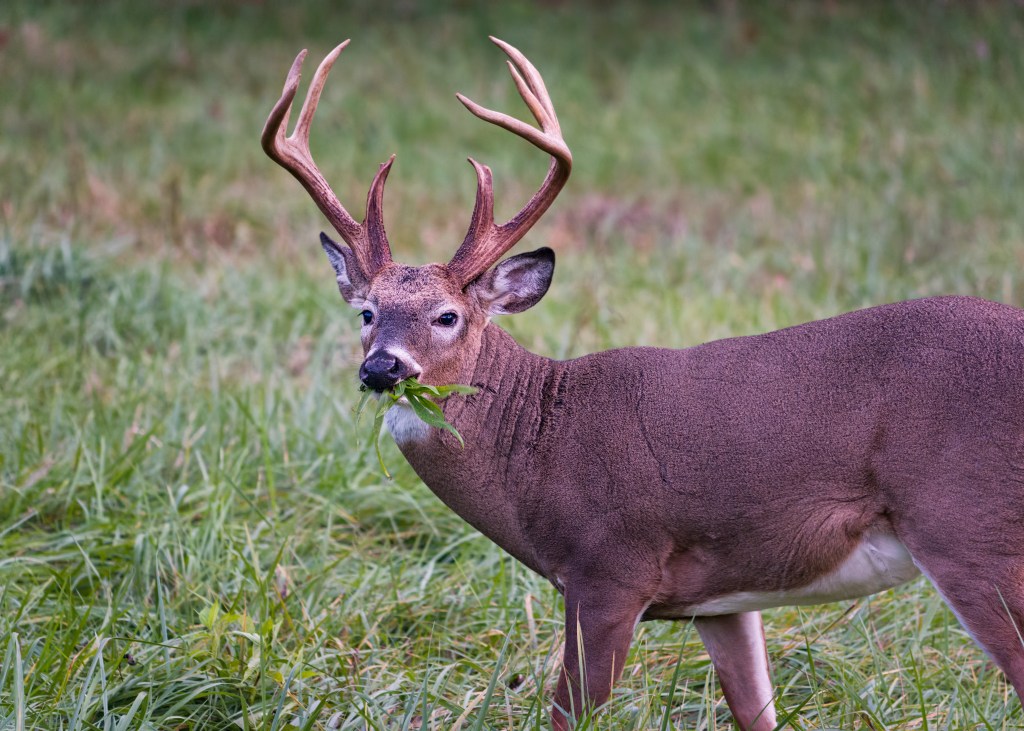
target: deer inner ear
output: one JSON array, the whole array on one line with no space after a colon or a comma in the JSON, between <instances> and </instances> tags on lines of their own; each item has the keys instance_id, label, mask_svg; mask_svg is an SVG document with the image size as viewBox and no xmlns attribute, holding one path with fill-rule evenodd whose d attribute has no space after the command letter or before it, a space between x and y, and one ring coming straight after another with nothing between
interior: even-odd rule
<instances>
[{"instance_id":1,"label":"deer inner ear","mask_svg":"<svg viewBox=\"0 0 1024 731\"><path fill-rule=\"evenodd\" d=\"M321 244L336 274L337 283L342 296L348 304L354 307L361 308L369 289L368 283L363 276L353 253L350 249L337 243L321 231L320 238Z\"/></svg>"},{"instance_id":2,"label":"deer inner ear","mask_svg":"<svg viewBox=\"0 0 1024 731\"><path fill-rule=\"evenodd\" d=\"M493 315L518 313L524 311L539 302L549 288L553 274L555 261L554 252L549 248L545 247L535 251L515 256L501 262L492 270L479 278L469 286L484 304L489 314Z\"/></svg>"}]
</instances>

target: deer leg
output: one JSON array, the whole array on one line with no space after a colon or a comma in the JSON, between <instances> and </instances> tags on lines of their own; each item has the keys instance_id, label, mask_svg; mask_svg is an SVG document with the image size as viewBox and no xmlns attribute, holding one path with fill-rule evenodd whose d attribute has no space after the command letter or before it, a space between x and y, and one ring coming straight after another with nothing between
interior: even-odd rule
<instances>
[{"instance_id":1,"label":"deer leg","mask_svg":"<svg viewBox=\"0 0 1024 731\"><path fill-rule=\"evenodd\" d=\"M573 591L570 587L566 594L566 633L564 657L551 715L554 731L563 731L572 725L572 719L578 718L586 711L596 709L607 700L623 669L635 628L648 602L636 596L623 594L613 589L606 593L592 586L583 591Z\"/></svg>"},{"instance_id":2,"label":"deer leg","mask_svg":"<svg viewBox=\"0 0 1024 731\"><path fill-rule=\"evenodd\" d=\"M728 705L741 731L769 731L775 728L776 722L770 671L760 612L753 611L719 616L694 618L694 623L712 661Z\"/></svg>"},{"instance_id":3,"label":"deer leg","mask_svg":"<svg viewBox=\"0 0 1024 731\"><path fill-rule=\"evenodd\" d=\"M986 561L979 561L980 554L968 552L965 556L947 543L943 550L910 549L914 560L937 589L962 624L1005 674L1013 686L1019 699L1024 703L1024 580L1024 555L1013 558L1002 555L988 555Z\"/></svg>"},{"instance_id":4,"label":"deer leg","mask_svg":"<svg viewBox=\"0 0 1024 731\"><path fill-rule=\"evenodd\" d=\"M897 537L903 542L917 567L927 576L964 627L1006 675L1020 699L1024 702L1024 549L1020 542L1020 524L1024 509L1024 485L1019 472L1019 463L1007 462L1007 455L1018 455L1016 441L1006 443L998 433L978 442L968 456L952 451L940 455L925 484L913 484L898 495L903 501L893 523Z\"/></svg>"}]
</instances>

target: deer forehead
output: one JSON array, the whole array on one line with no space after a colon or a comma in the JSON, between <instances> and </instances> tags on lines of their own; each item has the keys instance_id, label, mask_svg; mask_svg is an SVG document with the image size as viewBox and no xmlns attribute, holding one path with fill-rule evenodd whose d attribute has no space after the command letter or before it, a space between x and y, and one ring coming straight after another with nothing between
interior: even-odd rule
<instances>
[{"instance_id":1,"label":"deer forehead","mask_svg":"<svg viewBox=\"0 0 1024 731\"><path fill-rule=\"evenodd\" d=\"M367 298L370 303L382 309L397 309L412 315L417 313L426 314L439 307L456 305L467 306L470 301L447 272L443 265L431 264L418 267L402 265L391 265L382 270L374 279Z\"/></svg>"}]
</instances>

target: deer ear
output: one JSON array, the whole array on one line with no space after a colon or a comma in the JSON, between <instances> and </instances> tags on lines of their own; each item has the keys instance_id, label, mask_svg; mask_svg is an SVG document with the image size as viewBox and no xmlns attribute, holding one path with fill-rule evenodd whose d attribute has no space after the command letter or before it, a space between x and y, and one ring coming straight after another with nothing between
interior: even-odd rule
<instances>
[{"instance_id":1,"label":"deer ear","mask_svg":"<svg viewBox=\"0 0 1024 731\"><path fill-rule=\"evenodd\" d=\"M335 272L340 293L347 303L356 308L361 308L369 289L367 281L360 270L353 253L350 249L333 241L325 233L321 232L320 237L321 244Z\"/></svg>"},{"instance_id":2,"label":"deer ear","mask_svg":"<svg viewBox=\"0 0 1024 731\"><path fill-rule=\"evenodd\" d=\"M550 248L544 247L532 252L525 253L506 259L474 281L469 287L473 294L480 300L491 315L518 313L530 308L542 298L549 288L553 274L556 254Z\"/></svg>"}]
</instances>

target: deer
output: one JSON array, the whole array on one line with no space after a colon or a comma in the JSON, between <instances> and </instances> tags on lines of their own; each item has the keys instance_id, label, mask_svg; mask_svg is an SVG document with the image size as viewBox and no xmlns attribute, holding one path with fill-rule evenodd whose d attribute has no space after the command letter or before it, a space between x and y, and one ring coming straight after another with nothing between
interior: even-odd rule
<instances>
[{"instance_id":1,"label":"deer","mask_svg":"<svg viewBox=\"0 0 1024 731\"><path fill-rule=\"evenodd\" d=\"M507 223L495 224L492 170L470 158L478 183L468 232L450 261L415 267L393 262L382 214L383 189L395 156L382 163L371 183L361 224L345 211L308 151L310 128L326 79L347 40L328 54L315 73L293 133L285 136L306 50L297 55L261 136L264 151L299 181L345 243L320 235L343 300L360 313L363 357L358 376L365 387L381 394L409 377L426 384L471 384L476 394L441 401L445 418L464 438L464 447L448 432L427 426L401 401L386 414L386 426L416 474L442 502L517 560L549 581L565 599L565 650L549 719L558 731L605 704L624 667L636 626L646 620L692 620L707 650L731 714L742 731L766 731L776 726L775 700L761 614L767 608L855 599L901 585L923 572L965 628L1024 698L1024 341L1024 310L972 297L942 296L885 304L764 334L718 340L682 349L627 347L560 361L529 352L492 321L493 316L523 312L543 298L552 280L556 255L547 247L502 259L549 208L567 182L573 160L542 77L520 50L491 37L505 54L512 79L538 127L455 95L474 116L526 140L551 158L539 191Z\"/></svg>"}]
</instances>

